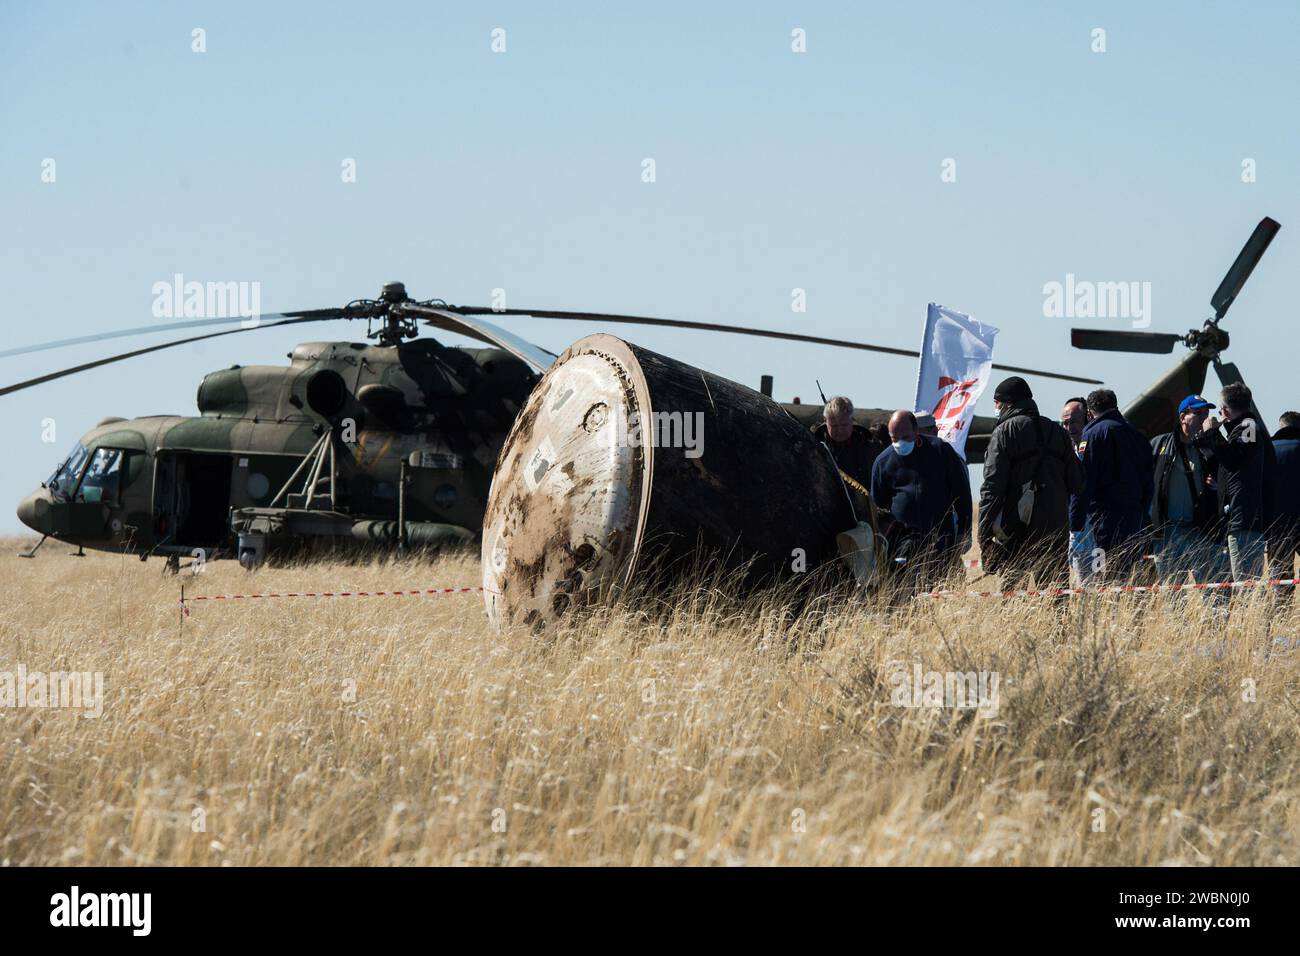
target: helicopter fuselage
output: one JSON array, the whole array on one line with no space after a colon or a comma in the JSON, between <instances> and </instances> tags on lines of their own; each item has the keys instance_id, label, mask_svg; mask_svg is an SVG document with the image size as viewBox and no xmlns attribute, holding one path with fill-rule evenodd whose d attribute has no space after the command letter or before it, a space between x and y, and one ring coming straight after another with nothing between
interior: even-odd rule
<instances>
[{"instance_id":1,"label":"helicopter fuselage","mask_svg":"<svg viewBox=\"0 0 1300 956\"><path fill-rule=\"evenodd\" d=\"M235 367L206 375L198 391L199 415L108 419L85 435L52 477L18 506L19 520L40 533L90 548L140 554L229 554L232 547L231 513L287 503L286 484L328 430L338 450L332 511L359 519L397 519L400 480L407 475L402 504L406 521L445 524L478 534L496 455L536 376L522 362L500 349L446 348L432 339L419 339L393 347L346 343L306 343L293 350L290 366ZM407 472L404 461L421 464Z\"/></svg>"}]
</instances>

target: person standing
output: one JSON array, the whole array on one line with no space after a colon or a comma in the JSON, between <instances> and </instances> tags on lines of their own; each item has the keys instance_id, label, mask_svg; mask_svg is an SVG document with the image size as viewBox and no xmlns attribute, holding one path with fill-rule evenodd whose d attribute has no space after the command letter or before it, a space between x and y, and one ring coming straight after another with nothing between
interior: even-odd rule
<instances>
[{"instance_id":1,"label":"person standing","mask_svg":"<svg viewBox=\"0 0 1300 956\"><path fill-rule=\"evenodd\" d=\"M900 409L892 414L888 424L892 444L877 457L872 470L871 498L888 516L884 531L890 543L890 553L899 564L900 579L910 586L930 587L958 567L960 556L969 542L972 522L972 497L965 463L947 441L920 433L916 414Z\"/></svg>"},{"instance_id":2,"label":"person standing","mask_svg":"<svg viewBox=\"0 0 1300 956\"><path fill-rule=\"evenodd\" d=\"M1003 380L994 391L994 404L999 417L987 447L980 495L979 536L983 566L987 572L1001 575L1004 588L1014 589L1032 573L1040 586L1068 581L1069 499L1083 490L1082 470L1067 433L1055 422L1040 414L1027 381L1017 375Z\"/></svg>"},{"instance_id":3,"label":"person standing","mask_svg":"<svg viewBox=\"0 0 1300 956\"><path fill-rule=\"evenodd\" d=\"M1293 578L1295 573L1295 558L1300 549L1300 412L1288 411L1280 417L1279 430L1274 433L1272 441L1276 462L1273 520L1268 536L1270 575L1275 578ZM1285 593L1289 596L1292 589L1288 588Z\"/></svg>"},{"instance_id":4,"label":"person standing","mask_svg":"<svg viewBox=\"0 0 1300 956\"><path fill-rule=\"evenodd\" d=\"M1080 441L1080 457L1085 479L1084 490L1073 503L1071 527L1080 527L1085 522L1092 532L1094 551L1093 571L1109 578L1127 578L1140 554L1140 533L1145 526L1153 494L1152 456L1147 440L1118 411L1116 395L1111 389L1096 389L1087 398L1088 423Z\"/></svg>"},{"instance_id":5,"label":"person standing","mask_svg":"<svg viewBox=\"0 0 1300 956\"><path fill-rule=\"evenodd\" d=\"M1062 409L1060 419L1061 427L1067 432L1076 451L1082 438L1082 433L1087 424L1086 399L1081 397L1075 397L1067 400Z\"/></svg>"},{"instance_id":6,"label":"person standing","mask_svg":"<svg viewBox=\"0 0 1300 956\"><path fill-rule=\"evenodd\" d=\"M1081 517L1076 528L1075 514L1081 514L1072 494L1070 501L1071 524L1069 538L1070 569L1072 582L1077 586L1085 585L1090 575L1093 547L1092 534ZM1087 423L1086 398L1074 397L1067 400L1063 406L1060 417L1061 426L1068 434L1077 456L1083 431Z\"/></svg>"},{"instance_id":7,"label":"person standing","mask_svg":"<svg viewBox=\"0 0 1300 956\"><path fill-rule=\"evenodd\" d=\"M1209 453L1195 444L1214 405L1199 395L1189 395L1178 406L1178 429L1152 438L1154 492L1149 514L1158 575L1164 583L1180 583L1189 572L1197 583L1218 580L1226 570L1221 559L1222 547L1217 495L1212 479L1218 465Z\"/></svg>"},{"instance_id":8,"label":"person standing","mask_svg":"<svg viewBox=\"0 0 1300 956\"><path fill-rule=\"evenodd\" d=\"M853 422L854 406L846 396L834 396L826 404L823 411L823 421L813 428L814 437L828 448L840 471L849 476L853 483L850 487L855 508L860 515L868 514L870 504L862 490L870 486L873 465L877 457L886 446L873 438L866 428Z\"/></svg>"},{"instance_id":9,"label":"person standing","mask_svg":"<svg viewBox=\"0 0 1300 956\"><path fill-rule=\"evenodd\" d=\"M1224 387L1221 393L1223 424L1228 430L1226 437L1220 430L1220 421L1213 416L1207 418L1195 444L1213 455L1218 463L1218 484L1220 500L1225 515L1230 566L1233 582L1259 578L1263 574L1265 514L1265 491L1264 484L1265 454L1263 443L1269 441L1269 436L1253 413L1253 399L1250 389L1243 383L1233 383Z\"/></svg>"}]
</instances>

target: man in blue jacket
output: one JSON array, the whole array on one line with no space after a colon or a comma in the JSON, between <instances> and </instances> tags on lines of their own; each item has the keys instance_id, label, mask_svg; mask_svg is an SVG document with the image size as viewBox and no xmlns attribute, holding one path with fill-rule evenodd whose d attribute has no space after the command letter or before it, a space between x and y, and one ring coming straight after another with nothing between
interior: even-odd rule
<instances>
[{"instance_id":1,"label":"man in blue jacket","mask_svg":"<svg viewBox=\"0 0 1300 956\"><path fill-rule=\"evenodd\" d=\"M1280 417L1280 429L1272 435L1276 462L1272 523L1268 537L1270 576L1285 578L1294 577L1295 557L1300 548L1300 412L1288 411Z\"/></svg>"},{"instance_id":2,"label":"man in blue jacket","mask_svg":"<svg viewBox=\"0 0 1300 956\"><path fill-rule=\"evenodd\" d=\"M1085 480L1084 492L1071 501L1071 527L1091 527L1095 549L1100 549L1099 559L1094 566L1100 575L1113 578L1126 578L1140 555L1140 534L1145 527L1154 489L1152 452L1146 438L1126 420L1118 409L1115 393L1108 389L1097 389L1087 396L1088 422L1078 447Z\"/></svg>"},{"instance_id":3,"label":"man in blue jacket","mask_svg":"<svg viewBox=\"0 0 1300 956\"><path fill-rule=\"evenodd\" d=\"M929 586L954 570L962 552L969 547L972 523L972 498L966 466L954 449L944 440L919 433L915 414L902 409L893 413L888 424L891 445L878 456L872 468L871 497L875 504L889 515L883 530L890 543L891 553L908 585Z\"/></svg>"}]
</instances>

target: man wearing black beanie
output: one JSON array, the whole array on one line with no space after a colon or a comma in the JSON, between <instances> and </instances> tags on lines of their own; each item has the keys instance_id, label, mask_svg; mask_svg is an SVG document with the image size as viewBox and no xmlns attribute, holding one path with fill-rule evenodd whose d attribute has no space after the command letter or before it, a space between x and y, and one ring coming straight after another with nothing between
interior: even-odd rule
<instances>
[{"instance_id":1,"label":"man wearing black beanie","mask_svg":"<svg viewBox=\"0 0 1300 956\"><path fill-rule=\"evenodd\" d=\"M1004 589L1016 589L1033 572L1038 587L1064 583L1068 580L1069 498L1083 490L1083 472L1068 435L1056 422L1040 415L1028 383L1017 375L1001 381L993 393L998 420L985 455L983 481L980 494L979 535L982 563L986 572L1001 574Z\"/></svg>"}]
</instances>

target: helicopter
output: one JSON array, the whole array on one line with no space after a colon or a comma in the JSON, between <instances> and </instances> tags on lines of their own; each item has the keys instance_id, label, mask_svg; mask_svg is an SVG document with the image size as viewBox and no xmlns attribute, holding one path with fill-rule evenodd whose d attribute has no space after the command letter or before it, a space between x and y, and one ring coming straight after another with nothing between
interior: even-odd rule
<instances>
[{"instance_id":1,"label":"helicopter","mask_svg":"<svg viewBox=\"0 0 1300 956\"><path fill-rule=\"evenodd\" d=\"M412 300L402 282L388 282L377 299L357 299L341 307L270 314L252 326L242 319L203 319L113 331L0 351L0 357L176 328L239 322L242 327L192 336L114 355L0 388L0 396L102 366L185 344L259 328L338 319L366 319L368 343L304 342L289 354L290 366L233 367L206 375L198 390L198 417L162 416L101 420L17 510L21 522L43 535L28 557L49 537L92 549L165 557L173 571L181 558L235 558L251 569L276 550L311 541L386 547L436 547L473 541L480 534L494 468L507 434L532 389L557 356L484 318L514 316L679 328L755 336L917 358L916 351L804 334L705 322L603 313L451 305L440 299ZM1218 325L1279 227L1266 217L1246 245L1213 298L1217 316L1186 337L1149 333L1073 330L1075 347L1167 352L1183 339L1194 351L1125 410L1148 435L1169 423L1178 398L1200 388L1210 363L1222 377L1240 374L1217 358L1228 342ZM976 415L966 450L969 464L981 461L995 418ZM487 348L450 347L418 334L420 323L482 342ZM998 370L1099 385L1095 379L995 363ZM795 420L811 425L821 406L780 403ZM859 424L882 423L893 410L865 407L853 415ZM766 375L754 400L771 399L771 378Z\"/></svg>"},{"instance_id":2,"label":"helicopter","mask_svg":"<svg viewBox=\"0 0 1300 956\"><path fill-rule=\"evenodd\" d=\"M1223 386L1245 381L1235 363L1222 361L1221 355L1229 346L1229 336L1220 326L1241 290L1281 227L1277 221L1266 215L1256 226L1210 299L1214 314L1205 320L1201 328L1193 328L1184 334L1126 330L1071 329L1071 345L1078 349L1153 354L1170 354L1178 343L1185 345L1190 351L1149 388L1134 398L1123 411L1125 418L1149 438L1171 429L1177 420L1177 405L1184 396L1201 393L1211 364ZM1255 407L1255 417L1262 421Z\"/></svg>"},{"instance_id":3,"label":"helicopter","mask_svg":"<svg viewBox=\"0 0 1300 956\"><path fill-rule=\"evenodd\" d=\"M266 315L252 329L335 318L366 318L372 343L306 342L289 353L290 365L235 367L205 375L197 394L198 417L102 418L40 488L18 506L19 519L44 535L94 549L164 556L173 570L184 555L200 560L236 556L249 568L280 546L311 539L435 547L472 540L501 440L550 355L485 322L444 317L440 301L413 302L397 282L385 284L379 299L357 299L340 309ZM241 327L135 350L8 387L9 392L130 357L251 328L241 321ZM427 310L427 322L463 332L487 344L488 348L452 348L418 335L417 310ZM138 333L133 329L13 350L7 354ZM200 320L170 326L211 324L228 320Z\"/></svg>"}]
</instances>

